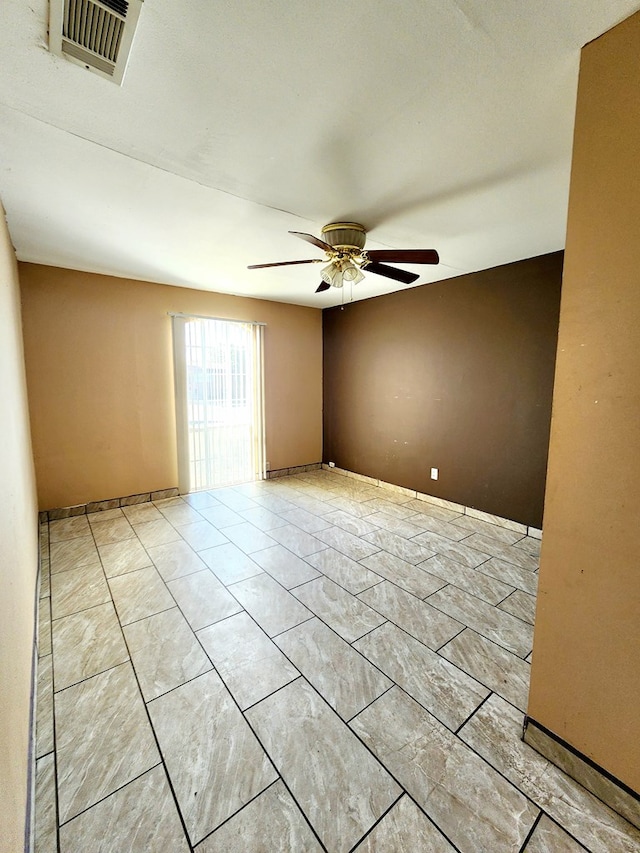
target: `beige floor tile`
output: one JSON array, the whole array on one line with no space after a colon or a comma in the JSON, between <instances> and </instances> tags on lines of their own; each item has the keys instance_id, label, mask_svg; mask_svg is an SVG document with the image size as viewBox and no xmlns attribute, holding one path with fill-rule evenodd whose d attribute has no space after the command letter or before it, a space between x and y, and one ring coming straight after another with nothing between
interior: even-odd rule
<instances>
[{"instance_id":1,"label":"beige floor tile","mask_svg":"<svg viewBox=\"0 0 640 853\"><path fill-rule=\"evenodd\" d=\"M467 531L467 535L474 533L480 533L485 535L491 539L496 540L504 545L513 545L524 537L522 533L467 515L463 515L451 522L456 526Z\"/></svg>"},{"instance_id":2,"label":"beige floor tile","mask_svg":"<svg viewBox=\"0 0 640 853\"><path fill-rule=\"evenodd\" d=\"M134 529L143 546L147 549L164 545L168 543L172 543L181 539L180 535L174 527L163 518L157 520L134 524Z\"/></svg>"},{"instance_id":3,"label":"beige floor tile","mask_svg":"<svg viewBox=\"0 0 640 853\"><path fill-rule=\"evenodd\" d=\"M86 515L69 518L56 520L50 522L49 529L49 541L52 543L76 538L89 536L91 532Z\"/></svg>"},{"instance_id":4,"label":"beige floor tile","mask_svg":"<svg viewBox=\"0 0 640 853\"><path fill-rule=\"evenodd\" d=\"M298 679L250 709L247 716L288 787L327 848L335 853L347 853L401 794L399 787L334 712L303 679Z\"/></svg>"},{"instance_id":5,"label":"beige floor tile","mask_svg":"<svg viewBox=\"0 0 640 853\"><path fill-rule=\"evenodd\" d=\"M123 513L130 523L133 525L155 521L162 520L163 517L159 510L150 501L136 505L128 506L122 508Z\"/></svg>"},{"instance_id":6,"label":"beige floor tile","mask_svg":"<svg viewBox=\"0 0 640 853\"><path fill-rule=\"evenodd\" d=\"M467 628L439 651L441 655L493 691L497 693L522 711L526 713L528 698L530 675L530 665L519 657L481 636Z\"/></svg>"},{"instance_id":7,"label":"beige floor tile","mask_svg":"<svg viewBox=\"0 0 640 853\"><path fill-rule=\"evenodd\" d=\"M53 701L53 683L52 654L39 658L37 665L36 727L36 759L54 750Z\"/></svg>"},{"instance_id":8,"label":"beige floor tile","mask_svg":"<svg viewBox=\"0 0 640 853\"><path fill-rule=\"evenodd\" d=\"M77 568L84 565L96 564L100 562L93 536L89 535L50 544L50 566L52 574L63 571Z\"/></svg>"},{"instance_id":9,"label":"beige floor tile","mask_svg":"<svg viewBox=\"0 0 640 853\"><path fill-rule=\"evenodd\" d=\"M121 629L112 603L109 602L60 619L53 622L53 653L54 689L58 691L128 660L129 656L123 638Z\"/></svg>"},{"instance_id":10,"label":"beige floor tile","mask_svg":"<svg viewBox=\"0 0 640 853\"><path fill-rule=\"evenodd\" d=\"M357 848L353 853L455 853L455 849L408 796L404 795Z\"/></svg>"},{"instance_id":11,"label":"beige floor tile","mask_svg":"<svg viewBox=\"0 0 640 853\"><path fill-rule=\"evenodd\" d=\"M388 768L448 838L464 853L478 853L486 851L519 851L539 812L526 798L417 703L395 687L352 720L351 727Z\"/></svg>"},{"instance_id":12,"label":"beige floor tile","mask_svg":"<svg viewBox=\"0 0 640 853\"><path fill-rule=\"evenodd\" d=\"M261 506L256 506L255 508L243 511L240 514L242 518L261 530L266 532L277 527L282 526L287 523L281 516L272 511Z\"/></svg>"},{"instance_id":13,"label":"beige floor tile","mask_svg":"<svg viewBox=\"0 0 640 853\"><path fill-rule=\"evenodd\" d=\"M239 514L228 507L218 503L216 506L200 509L200 515L218 529L222 530L226 527L241 523L245 520Z\"/></svg>"},{"instance_id":14,"label":"beige floor tile","mask_svg":"<svg viewBox=\"0 0 640 853\"><path fill-rule=\"evenodd\" d=\"M192 844L196 844L276 780L278 775L216 672L211 671L151 702L148 707L169 774Z\"/></svg>"},{"instance_id":15,"label":"beige floor tile","mask_svg":"<svg viewBox=\"0 0 640 853\"><path fill-rule=\"evenodd\" d=\"M86 517L92 528L96 524L100 524L108 521L119 520L123 518L123 510L115 506L115 508L88 513Z\"/></svg>"},{"instance_id":16,"label":"beige floor tile","mask_svg":"<svg viewBox=\"0 0 640 853\"><path fill-rule=\"evenodd\" d=\"M446 557L468 568L474 568L491 558L491 554L470 546L473 535L461 542L453 541L430 531L426 531L418 536L412 541L420 543L427 549L431 551L431 555L436 554Z\"/></svg>"},{"instance_id":17,"label":"beige floor tile","mask_svg":"<svg viewBox=\"0 0 640 853\"><path fill-rule=\"evenodd\" d=\"M352 515L339 509L338 508L325 516L326 521L332 525L341 529L355 536L361 536L379 529L380 525L371 522L373 516L369 516L365 519L361 517Z\"/></svg>"},{"instance_id":18,"label":"beige floor tile","mask_svg":"<svg viewBox=\"0 0 640 853\"><path fill-rule=\"evenodd\" d=\"M51 598L52 616L54 620L109 601L111 597L102 567L97 563L58 573L53 576L51 582Z\"/></svg>"},{"instance_id":19,"label":"beige floor tile","mask_svg":"<svg viewBox=\"0 0 640 853\"><path fill-rule=\"evenodd\" d=\"M38 609L38 656L41 658L52 653L52 634L50 598L43 598L39 600Z\"/></svg>"},{"instance_id":20,"label":"beige floor tile","mask_svg":"<svg viewBox=\"0 0 640 853\"><path fill-rule=\"evenodd\" d=\"M415 522L416 516L412 516L408 519L401 519L383 512L377 512L366 516L366 521L370 523L372 527L374 526L408 539L413 537L428 529L423 524L417 525ZM431 523L440 524L434 519L430 519Z\"/></svg>"},{"instance_id":21,"label":"beige floor tile","mask_svg":"<svg viewBox=\"0 0 640 853\"><path fill-rule=\"evenodd\" d=\"M495 606L513 591L514 587L473 568L468 567L456 562L450 558L438 554L418 566L432 575L441 578L446 582L474 595Z\"/></svg>"},{"instance_id":22,"label":"beige floor tile","mask_svg":"<svg viewBox=\"0 0 640 853\"><path fill-rule=\"evenodd\" d=\"M478 567L477 571L481 573L489 575L526 592L532 595L537 595L538 578L538 574L522 567L516 566L511 563L496 558L492 558Z\"/></svg>"},{"instance_id":23,"label":"beige floor tile","mask_svg":"<svg viewBox=\"0 0 640 853\"><path fill-rule=\"evenodd\" d=\"M516 617L533 625L535 618L536 598L530 595L521 590L516 590L497 606L502 610Z\"/></svg>"},{"instance_id":24,"label":"beige floor tile","mask_svg":"<svg viewBox=\"0 0 640 853\"><path fill-rule=\"evenodd\" d=\"M302 530L294 525L288 524L271 530L269 533L272 538L298 556L305 557L311 554L326 548L326 544L314 536Z\"/></svg>"},{"instance_id":25,"label":"beige floor tile","mask_svg":"<svg viewBox=\"0 0 640 853\"><path fill-rule=\"evenodd\" d=\"M60 853L77 853L90 849L92 853L114 853L118 851L130 851L134 853L189 853L189 846L162 766L156 766L61 827L60 834Z\"/></svg>"},{"instance_id":26,"label":"beige floor tile","mask_svg":"<svg viewBox=\"0 0 640 853\"><path fill-rule=\"evenodd\" d=\"M315 534L316 538L326 545L344 554L352 559L357 561L369 556L379 550L379 546L366 541L359 536L354 535L339 527L333 526L320 531Z\"/></svg>"},{"instance_id":27,"label":"beige floor tile","mask_svg":"<svg viewBox=\"0 0 640 853\"><path fill-rule=\"evenodd\" d=\"M418 515L427 515L446 522L452 522L460 518L464 517L461 513L456 510L450 509L419 499L414 499L409 501L405 504L406 508L412 510Z\"/></svg>"},{"instance_id":28,"label":"beige floor tile","mask_svg":"<svg viewBox=\"0 0 640 853\"><path fill-rule=\"evenodd\" d=\"M200 571L169 582L168 587L192 629L196 631L241 611L241 607L236 600L225 588L209 569Z\"/></svg>"},{"instance_id":29,"label":"beige floor tile","mask_svg":"<svg viewBox=\"0 0 640 853\"><path fill-rule=\"evenodd\" d=\"M189 523L184 525L180 525L176 528L180 534L190 545L197 552L223 544L229 541L227 537L206 520L202 520L195 523Z\"/></svg>"},{"instance_id":30,"label":"beige floor tile","mask_svg":"<svg viewBox=\"0 0 640 853\"><path fill-rule=\"evenodd\" d=\"M359 593L382 581L382 577L351 558L331 548L307 556L305 560L326 576L353 594Z\"/></svg>"},{"instance_id":31,"label":"beige floor tile","mask_svg":"<svg viewBox=\"0 0 640 853\"><path fill-rule=\"evenodd\" d=\"M203 517L196 509L182 501L180 505L164 506L159 508L162 515L169 523L176 527L183 525L202 522Z\"/></svg>"},{"instance_id":32,"label":"beige floor tile","mask_svg":"<svg viewBox=\"0 0 640 853\"><path fill-rule=\"evenodd\" d=\"M35 765L35 826L34 831L35 853L57 853L58 849L57 840L57 813L55 767L55 757L52 752L42 757L38 758Z\"/></svg>"},{"instance_id":33,"label":"beige floor tile","mask_svg":"<svg viewBox=\"0 0 640 853\"><path fill-rule=\"evenodd\" d=\"M133 528L126 518L124 517L111 520L98 522L92 524L92 529L93 535L98 546L135 538L135 533Z\"/></svg>"},{"instance_id":34,"label":"beige floor tile","mask_svg":"<svg viewBox=\"0 0 640 853\"><path fill-rule=\"evenodd\" d=\"M484 700L489 694L489 690L453 665L391 623L387 623L353 644L359 651L448 728L455 731Z\"/></svg>"},{"instance_id":35,"label":"beige floor tile","mask_svg":"<svg viewBox=\"0 0 640 853\"><path fill-rule=\"evenodd\" d=\"M179 540L147 547L148 554L165 582L202 570L206 567L202 558L180 537Z\"/></svg>"},{"instance_id":36,"label":"beige floor tile","mask_svg":"<svg viewBox=\"0 0 640 853\"><path fill-rule=\"evenodd\" d=\"M534 802L544 808L545 812L593 853L636 853L640 846L640 831L629 823L521 740L523 715L494 693L462 729L459 736Z\"/></svg>"},{"instance_id":37,"label":"beige floor tile","mask_svg":"<svg viewBox=\"0 0 640 853\"><path fill-rule=\"evenodd\" d=\"M246 521L236 525L225 527L224 532L225 536L245 553L250 554L256 551L263 550L276 544L275 540L266 533Z\"/></svg>"},{"instance_id":38,"label":"beige floor tile","mask_svg":"<svg viewBox=\"0 0 640 853\"><path fill-rule=\"evenodd\" d=\"M312 614L300 601L273 579L269 574L263 572L255 577L233 584L229 589L241 604L269 636L274 636L310 618Z\"/></svg>"},{"instance_id":39,"label":"beige floor tile","mask_svg":"<svg viewBox=\"0 0 640 853\"><path fill-rule=\"evenodd\" d=\"M384 581L357 596L365 603L412 636L432 649L436 650L464 629L463 625L410 593L387 581Z\"/></svg>"},{"instance_id":40,"label":"beige floor tile","mask_svg":"<svg viewBox=\"0 0 640 853\"><path fill-rule=\"evenodd\" d=\"M256 506L253 500L240 492L236 491L233 487L224 487L218 489L210 490L213 497L221 503L236 512L250 509Z\"/></svg>"},{"instance_id":41,"label":"beige floor tile","mask_svg":"<svg viewBox=\"0 0 640 853\"><path fill-rule=\"evenodd\" d=\"M363 509L369 510L369 515L378 512L382 512L400 519L409 519L415 514L415 510L410 507L412 499L406 496L385 491L382 492L385 498L376 496L367 500L362 505ZM376 489L374 494L379 495L380 491Z\"/></svg>"},{"instance_id":42,"label":"beige floor tile","mask_svg":"<svg viewBox=\"0 0 640 853\"><path fill-rule=\"evenodd\" d=\"M394 583L407 591L420 598L425 598L444 586L446 582L422 569L386 551L381 551L362 560L362 564L370 569L378 575Z\"/></svg>"},{"instance_id":43,"label":"beige floor tile","mask_svg":"<svg viewBox=\"0 0 640 853\"><path fill-rule=\"evenodd\" d=\"M423 562L434 555L435 549L424 547L419 540L426 534L422 534L414 539L408 540L403 537L385 530L379 530L367 535L365 539L379 548L413 565Z\"/></svg>"},{"instance_id":44,"label":"beige floor tile","mask_svg":"<svg viewBox=\"0 0 640 853\"><path fill-rule=\"evenodd\" d=\"M127 625L123 629L142 694L147 702L210 670L211 664L188 624L178 609L174 608Z\"/></svg>"},{"instance_id":45,"label":"beige floor tile","mask_svg":"<svg viewBox=\"0 0 640 853\"><path fill-rule=\"evenodd\" d=\"M278 780L236 814L226 823L195 848L195 853L244 853L264 851L270 853L321 853L322 849L302 814L280 779Z\"/></svg>"},{"instance_id":46,"label":"beige floor tile","mask_svg":"<svg viewBox=\"0 0 640 853\"><path fill-rule=\"evenodd\" d=\"M175 603L165 584L155 568L151 566L121 575L116 576L109 579L109 585L121 624L124 625L174 607Z\"/></svg>"},{"instance_id":47,"label":"beige floor tile","mask_svg":"<svg viewBox=\"0 0 640 853\"><path fill-rule=\"evenodd\" d=\"M198 510L214 506L219 505L219 501L208 491L201 491L195 492L182 496L185 502L194 508Z\"/></svg>"},{"instance_id":48,"label":"beige floor tile","mask_svg":"<svg viewBox=\"0 0 640 853\"><path fill-rule=\"evenodd\" d=\"M525 848L524 853L584 853L584 847L578 843L560 827L543 814Z\"/></svg>"},{"instance_id":49,"label":"beige floor tile","mask_svg":"<svg viewBox=\"0 0 640 853\"><path fill-rule=\"evenodd\" d=\"M131 665L127 662L55 694L55 709L59 808L61 824L66 822L158 763L160 759Z\"/></svg>"},{"instance_id":50,"label":"beige floor tile","mask_svg":"<svg viewBox=\"0 0 640 853\"><path fill-rule=\"evenodd\" d=\"M323 623L315 618L279 635L275 641L305 677L343 719L348 720L392 686L392 682L351 646Z\"/></svg>"},{"instance_id":51,"label":"beige floor tile","mask_svg":"<svg viewBox=\"0 0 640 853\"><path fill-rule=\"evenodd\" d=\"M449 585L428 598L430 604L477 631L481 635L523 658L533 649L533 631L532 626L488 604L484 601L453 586Z\"/></svg>"},{"instance_id":52,"label":"beige floor tile","mask_svg":"<svg viewBox=\"0 0 640 853\"><path fill-rule=\"evenodd\" d=\"M199 552L202 559L215 575L223 584L228 585L238 582L262 573L261 567L248 555L232 543L228 543Z\"/></svg>"},{"instance_id":53,"label":"beige floor tile","mask_svg":"<svg viewBox=\"0 0 640 853\"><path fill-rule=\"evenodd\" d=\"M102 546L98 549L103 567L107 578L153 565L151 559L137 538L123 541Z\"/></svg>"},{"instance_id":54,"label":"beige floor tile","mask_svg":"<svg viewBox=\"0 0 640 853\"><path fill-rule=\"evenodd\" d=\"M299 672L286 658L280 650L248 614L243 612L208 627L198 632L199 639L227 687L242 709L247 708L299 676Z\"/></svg>"},{"instance_id":55,"label":"beige floor tile","mask_svg":"<svg viewBox=\"0 0 640 853\"><path fill-rule=\"evenodd\" d=\"M320 576L320 573L309 565L310 560L306 561L300 558L281 545L277 544L272 547L251 554L253 560L287 590ZM326 553L322 551L317 554ZM312 557L317 555L309 555Z\"/></svg>"},{"instance_id":56,"label":"beige floor tile","mask_svg":"<svg viewBox=\"0 0 640 853\"><path fill-rule=\"evenodd\" d=\"M329 527L333 523L328 520L328 516L323 506L323 515L316 515L302 508L298 508L282 513L281 517L286 524L292 524L311 534ZM281 524L276 526L282 526L282 522Z\"/></svg>"},{"instance_id":57,"label":"beige floor tile","mask_svg":"<svg viewBox=\"0 0 640 853\"><path fill-rule=\"evenodd\" d=\"M326 577L322 577L294 589L292 593L346 641L352 642L386 621L384 617Z\"/></svg>"},{"instance_id":58,"label":"beige floor tile","mask_svg":"<svg viewBox=\"0 0 640 853\"><path fill-rule=\"evenodd\" d=\"M523 550L502 543L484 534L474 533L464 542L473 548L526 569L534 571L539 567L539 561L538 557Z\"/></svg>"}]
</instances>

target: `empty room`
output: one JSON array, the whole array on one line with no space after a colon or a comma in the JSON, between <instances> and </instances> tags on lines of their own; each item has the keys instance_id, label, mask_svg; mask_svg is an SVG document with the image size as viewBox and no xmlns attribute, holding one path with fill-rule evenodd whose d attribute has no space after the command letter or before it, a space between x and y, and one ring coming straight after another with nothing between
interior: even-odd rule
<instances>
[{"instance_id":1,"label":"empty room","mask_svg":"<svg viewBox=\"0 0 640 853\"><path fill-rule=\"evenodd\" d=\"M529 4L473 0L330 3L170 3L166 0L9 0L0 30L0 383L0 851L36 853L357 853L634 853L640 849L640 430L640 165L640 1L578 0Z\"/></svg>"}]
</instances>

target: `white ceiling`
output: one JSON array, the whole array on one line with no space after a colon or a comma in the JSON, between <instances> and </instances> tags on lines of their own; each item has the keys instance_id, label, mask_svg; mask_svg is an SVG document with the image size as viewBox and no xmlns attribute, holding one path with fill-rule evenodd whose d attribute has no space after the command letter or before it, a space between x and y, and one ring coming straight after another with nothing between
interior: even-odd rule
<instances>
[{"instance_id":1,"label":"white ceiling","mask_svg":"<svg viewBox=\"0 0 640 853\"><path fill-rule=\"evenodd\" d=\"M316 4L301 0L145 0L122 88L47 51L47 0L3 0L0 33L0 193L19 260L322 307L339 303L344 295L334 288L317 296L318 266L247 271L247 264L318 256L318 251L286 233L290 229L320 234L321 226L337 219L356 220L369 229L368 248L437 248L442 261L438 267L414 267L422 284L563 248L575 101L580 47L640 8L640 0L328 0ZM367 298L402 286L372 274L353 289L353 299Z\"/></svg>"}]
</instances>

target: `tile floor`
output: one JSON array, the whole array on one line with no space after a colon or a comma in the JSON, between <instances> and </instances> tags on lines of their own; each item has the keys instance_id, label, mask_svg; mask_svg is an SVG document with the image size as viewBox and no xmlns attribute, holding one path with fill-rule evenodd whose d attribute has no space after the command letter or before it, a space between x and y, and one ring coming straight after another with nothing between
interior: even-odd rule
<instances>
[{"instance_id":1,"label":"tile floor","mask_svg":"<svg viewBox=\"0 0 640 853\"><path fill-rule=\"evenodd\" d=\"M528 689L539 543L511 530L329 472L316 472L50 522L41 528L43 563L40 608L36 789L36 850L40 853L150 853L242 853L382 851L497 853L501 851L615 853L640 850L640 832L519 740Z\"/></svg>"}]
</instances>

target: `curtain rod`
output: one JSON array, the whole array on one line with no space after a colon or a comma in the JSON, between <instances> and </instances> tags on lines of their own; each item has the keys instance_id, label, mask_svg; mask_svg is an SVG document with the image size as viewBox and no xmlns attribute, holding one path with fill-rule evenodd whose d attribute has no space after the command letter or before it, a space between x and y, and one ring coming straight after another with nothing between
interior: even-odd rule
<instances>
[{"instance_id":1,"label":"curtain rod","mask_svg":"<svg viewBox=\"0 0 640 853\"><path fill-rule=\"evenodd\" d=\"M255 321L234 319L195 314L174 312L167 312L168 316L176 318L191 319L198 319L211 320L223 322L238 323L246 325L264 326L268 325L263 322Z\"/></svg>"}]
</instances>

